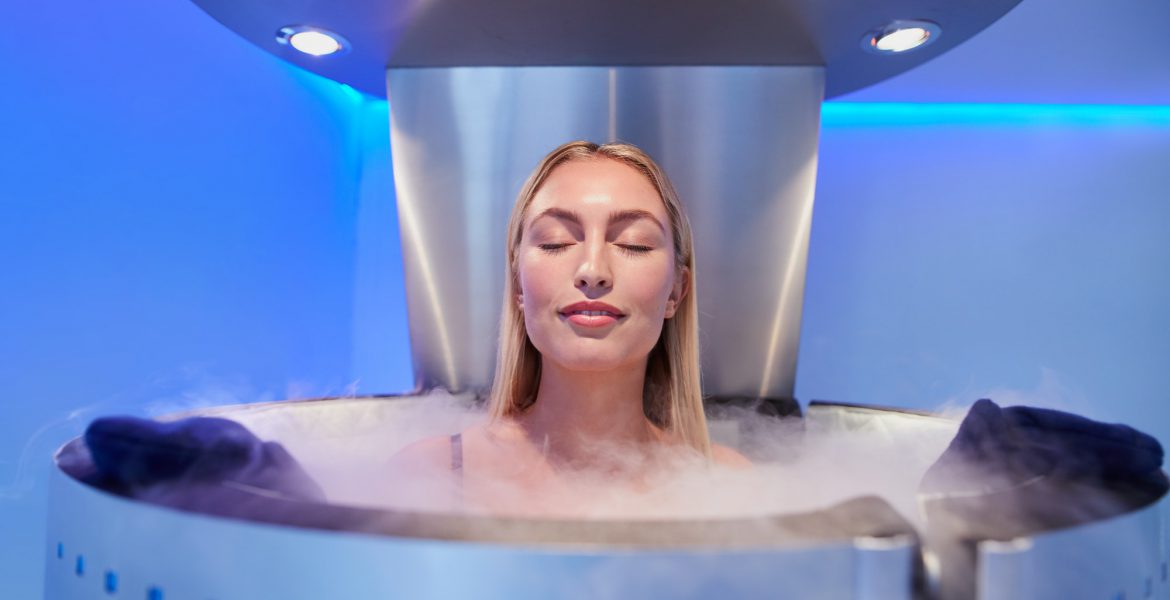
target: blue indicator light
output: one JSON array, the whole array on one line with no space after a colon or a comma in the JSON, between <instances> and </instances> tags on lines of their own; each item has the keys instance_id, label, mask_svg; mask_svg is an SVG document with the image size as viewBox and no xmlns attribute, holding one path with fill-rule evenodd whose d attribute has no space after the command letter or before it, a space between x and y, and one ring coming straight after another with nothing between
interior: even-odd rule
<instances>
[{"instance_id":1,"label":"blue indicator light","mask_svg":"<svg viewBox=\"0 0 1170 600\"><path fill-rule=\"evenodd\" d=\"M82 555L78 555L76 559L75 566L75 573L79 576L84 576L84 558Z\"/></svg>"},{"instance_id":2,"label":"blue indicator light","mask_svg":"<svg viewBox=\"0 0 1170 600\"><path fill-rule=\"evenodd\" d=\"M64 550L63 543L58 543L56 549L56 554L58 559L62 559L64 556Z\"/></svg>"},{"instance_id":3,"label":"blue indicator light","mask_svg":"<svg viewBox=\"0 0 1170 600\"><path fill-rule=\"evenodd\" d=\"M104 584L105 591L109 594L114 594L117 590L117 576L115 572L111 571L106 571L105 575Z\"/></svg>"},{"instance_id":4,"label":"blue indicator light","mask_svg":"<svg viewBox=\"0 0 1170 600\"><path fill-rule=\"evenodd\" d=\"M163 600L164 596L162 590L157 587L150 587L147 593L147 600Z\"/></svg>"}]
</instances>

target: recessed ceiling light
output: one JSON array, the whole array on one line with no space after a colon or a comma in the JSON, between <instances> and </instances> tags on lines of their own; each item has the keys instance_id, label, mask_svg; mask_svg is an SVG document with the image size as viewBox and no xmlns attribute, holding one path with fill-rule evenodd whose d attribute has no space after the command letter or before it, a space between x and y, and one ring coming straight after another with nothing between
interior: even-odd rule
<instances>
[{"instance_id":1,"label":"recessed ceiling light","mask_svg":"<svg viewBox=\"0 0 1170 600\"><path fill-rule=\"evenodd\" d=\"M894 54L901 53L922 47L936 40L941 34L941 28L936 23L920 20L895 20L881 28L871 31L864 36L861 43L863 49L876 54Z\"/></svg>"},{"instance_id":2,"label":"recessed ceiling light","mask_svg":"<svg viewBox=\"0 0 1170 600\"><path fill-rule=\"evenodd\" d=\"M303 26L286 26L279 30L276 37L278 43L289 45L301 52L315 56L322 56L339 53L348 50L349 44L342 36L327 30L315 27Z\"/></svg>"}]
</instances>

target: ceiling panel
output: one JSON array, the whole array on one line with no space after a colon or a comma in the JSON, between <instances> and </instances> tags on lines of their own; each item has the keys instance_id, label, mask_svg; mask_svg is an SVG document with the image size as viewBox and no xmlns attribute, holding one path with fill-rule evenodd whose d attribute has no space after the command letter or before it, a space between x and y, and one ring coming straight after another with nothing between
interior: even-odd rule
<instances>
[{"instance_id":1,"label":"ceiling panel","mask_svg":"<svg viewBox=\"0 0 1170 600\"><path fill-rule=\"evenodd\" d=\"M997 22L942 56L875 85L835 98L840 101L869 102L953 102L1170 105L1170 2L1163 0L1024 0Z\"/></svg>"}]
</instances>

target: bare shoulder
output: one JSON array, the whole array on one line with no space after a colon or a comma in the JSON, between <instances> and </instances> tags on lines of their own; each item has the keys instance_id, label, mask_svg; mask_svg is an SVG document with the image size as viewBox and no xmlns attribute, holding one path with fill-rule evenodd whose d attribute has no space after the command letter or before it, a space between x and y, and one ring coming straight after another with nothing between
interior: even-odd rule
<instances>
[{"instance_id":1,"label":"bare shoulder","mask_svg":"<svg viewBox=\"0 0 1170 600\"><path fill-rule=\"evenodd\" d=\"M401 449L388 460L388 467L393 470L410 472L423 471L432 471L449 468L451 456L451 442L449 436L442 435L428 437L412 442Z\"/></svg>"},{"instance_id":2,"label":"bare shoulder","mask_svg":"<svg viewBox=\"0 0 1170 600\"><path fill-rule=\"evenodd\" d=\"M369 485L377 489L377 502L381 505L399 509L426 511L444 511L455 510L458 506L452 493L451 448L450 436L440 435L422 438L407 445L391 456L385 464L384 476L378 481L370 481Z\"/></svg>"},{"instance_id":3,"label":"bare shoulder","mask_svg":"<svg viewBox=\"0 0 1170 600\"><path fill-rule=\"evenodd\" d=\"M727 446L716 444L711 444L711 451L712 457L719 465L740 469L752 468L753 464L748 458L739 452Z\"/></svg>"}]
</instances>

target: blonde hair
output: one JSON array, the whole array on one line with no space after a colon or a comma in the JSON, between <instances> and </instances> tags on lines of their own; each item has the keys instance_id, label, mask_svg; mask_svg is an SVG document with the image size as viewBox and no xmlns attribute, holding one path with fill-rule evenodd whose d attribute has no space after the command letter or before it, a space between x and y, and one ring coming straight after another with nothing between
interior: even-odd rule
<instances>
[{"instance_id":1,"label":"blonde hair","mask_svg":"<svg viewBox=\"0 0 1170 600\"><path fill-rule=\"evenodd\" d=\"M599 145L584 141L574 141L560 146L543 158L523 185L512 211L506 238L506 274L495 372L489 400L489 414L494 419L519 414L535 402L541 371L541 356L528 337L522 312L515 301L517 289L517 249L523 237L523 224L531 201L555 168L569 161L603 158L619 161L641 172L656 189L668 213L672 234L676 272L685 266L691 272L689 290L677 307L675 315L665 321L659 339L649 355L643 392L643 410L648 419L704 455L710 456L710 444L701 393L694 255L692 231L675 190L663 171L646 153L633 145L618 143Z\"/></svg>"}]
</instances>

